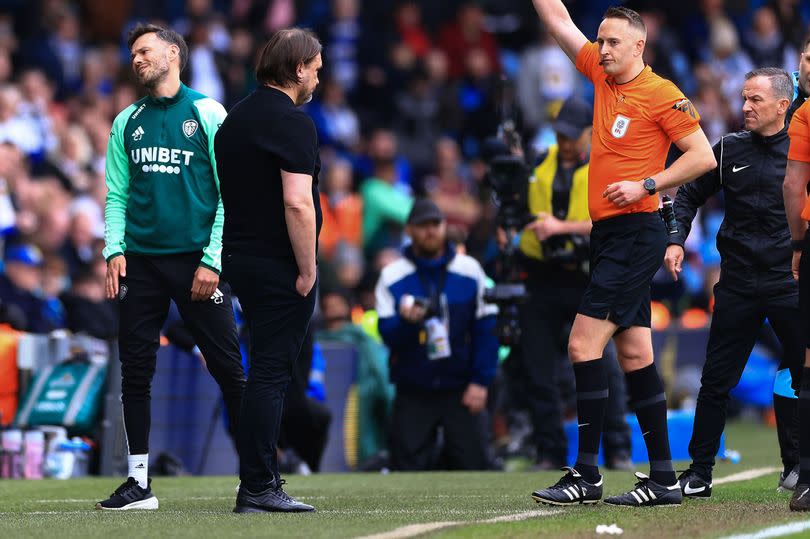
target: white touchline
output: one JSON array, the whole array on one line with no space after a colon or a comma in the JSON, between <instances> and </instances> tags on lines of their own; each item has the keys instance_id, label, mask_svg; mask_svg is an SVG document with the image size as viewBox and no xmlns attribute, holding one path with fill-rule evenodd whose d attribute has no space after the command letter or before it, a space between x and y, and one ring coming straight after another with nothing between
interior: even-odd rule
<instances>
[{"instance_id":1,"label":"white touchline","mask_svg":"<svg viewBox=\"0 0 810 539\"><path fill-rule=\"evenodd\" d=\"M781 525L773 526L753 533L728 536L721 539L764 539L776 537L780 537L795 534L810 529L810 520L803 520Z\"/></svg>"},{"instance_id":2,"label":"white touchline","mask_svg":"<svg viewBox=\"0 0 810 539\"><path fill-rule=\"evenodd\" d=\"M357 539L404 539L446 528L463 525L520 521L532 518L549 516L562 513L562 510L536 510L531 511L501 516L483 520L465 521L455 521L435 522L407 525L390 531L361 537Z\"/></svg>"},{"instance_id":3,"label":"white touchline","mask_svg":"<svg viewBox=\"0 0 810 539\"><path fill-rule=\"evenodd\" d=\"M749 480L780 471L782 468L770 467L758 468L740 472L714 480L713 485L729 483Z\"/></svg>"}]
</instances>

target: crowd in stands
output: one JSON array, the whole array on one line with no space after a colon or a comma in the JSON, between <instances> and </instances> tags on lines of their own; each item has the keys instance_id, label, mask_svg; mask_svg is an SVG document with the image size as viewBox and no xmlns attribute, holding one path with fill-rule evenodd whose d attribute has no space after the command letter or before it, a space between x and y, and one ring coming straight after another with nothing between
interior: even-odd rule
<instances>
[{"instance_id":1,"label":"crowd in stands","mask_svg":"<svg viewBox=\"0 0 810 539\"><path fill-rule=\"evenodd\" d=\"M491 274L498 254L495 233L496 208L484 181L487 169L487 142L506 116L514 120L531 157L540 156L555 139L550 123L563 100L573 94L590 100L593 90L541 27L530 0L140 0L134 1L4 0L0 2L0 232L3 244L0 280L0 316L22 330L41 332L63 328L111 338L116 332L115 308L104 298L103 211L106 192L104 164L111 123L117 113L143 95L131 76L125 34L139 20L166 24L183 33L189 44L189 65L182 75L184 83L230 108L255 87L254 60L256 52L274 30L294 25L314 28L324 46L322 83L312 102L305 106L317 126L323 166L320 185L324 221L319 262L322 292L354 311L356 321L374 306L374 290L381 268L399 256L405 222L416 196L431 197L448 218L448 235ZM577 24L593 40L604 9L618 2L641 12L648 29L645 59L657 73L674 81L692 99L711 142L741 127L741 87L746 71L764 65L796 70L801 46L810 30L810 3L798 0L574 1L566 2ZM713 239L722 216L722 200L715 200L703 210L687 245L689 267L677 284L660 272L654 295L666 299L675 313L694 306L707 309L720 262ZM323 335L336 339L355 339L353 332L324 324Z\"/></svg>"}]
</instances>

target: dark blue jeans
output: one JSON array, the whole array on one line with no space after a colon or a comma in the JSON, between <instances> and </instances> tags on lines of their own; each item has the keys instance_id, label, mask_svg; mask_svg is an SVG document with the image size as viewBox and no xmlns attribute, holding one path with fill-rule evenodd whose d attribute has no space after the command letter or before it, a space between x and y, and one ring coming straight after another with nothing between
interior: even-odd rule
<instances>
[{"instance_id":1,"label":"dark blue jeans","mask_svg":"<svg viewBox=\"0 0 810 539\"><path fill-rule=\"evenodd\" d=\"M295 288L298 269L294 259L269 258L233 253L223 256L223 270L240 302L249 336L249 373L241 408L238 444L240 459L240 480L249 491L258 492L268 488L279 476L276 450L279 436L285 392L291 380L295 361L299 354L314 309L317 283L306 297L299 296Z\"/></svg>"}]
</instances>

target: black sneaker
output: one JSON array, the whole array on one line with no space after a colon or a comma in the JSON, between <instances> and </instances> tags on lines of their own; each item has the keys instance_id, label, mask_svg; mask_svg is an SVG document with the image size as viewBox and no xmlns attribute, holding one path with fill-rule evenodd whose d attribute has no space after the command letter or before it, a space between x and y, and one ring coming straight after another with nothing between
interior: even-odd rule
<instances>
[{"instance_id":1,"label":"black sneaker","mask_svg":"<svg viewBox=\"0 0 810 539\"><path fill-rule=\"evenodd\" d=\"M682 492L683 496L691 498L710 498L712 490L712 483L706 480L695 471L691 469L686 469L678 478L679 485Z\"/></svg>"},{"instance_id":2,"label":"black sneaker","mask_svg":"<svg viewBox=\"0 0 810 539\"><path fill-rule=\"evenodd\" d=\"M256 493L249 492L245 486L241 485L237 496L236 505L233 512L238 513L292 512L307 512L316 511L313 506L298 501L291 497L283 490L284 479L276 482L269 488L262 492Z\"/></svg>"},{"instance_id":3,"label":"black sneaker","mask_svg":"<svg viewBox=\"0 0 810 539\"><path fill-rule=\"evenodd\" d=\"M633 490L623 494L610 497L604 500L605 504L620 506L630 506L634 507L649 506L674 505L680 505L682 501L682 495L679 481L671 486L665 486L652 481L649 477L642 473L636 471L635 475L639 480L636 484Z\"/></svg>"},{"instance_id":4,"label":"black sneaker","mask_svg":"<svg viewBox=\"0 0 810 539\"><path fill-rule=\"evenodd\" d=\"M95 507L96 509L107 510L132 510L136 509L147 510L155 510L159 508L159 504L158 500L151 491L151 478L148 479L148 483L146 489L140 487L136 480L132 477L128 477L126 481L115 490L108 499L98 502Z\"/></svg>"},{"instance_id":5,"label":"black sneaker","mask_svg":"<svg viewBox=\"0 0 810 539\"><path fill-rule=\"evenodd\" d=\"M796 487L798 481L799 473L799 465L795 465L786 475L783 470L780 474L777 491L781 492L790 491L794 491Z\"/></svg>"},{"instance_id":6,"label":"black sneaker","mask_svg":"<svg viewBox=\"0 0 810 539\"><path fill-rule=\"evenodd\" d=\"M810 485L804 484L796 485L796 486L789 504L790 511L798 511L805 512L810 511Z\"/></svg>"},{"instance_id":7,"label":"black sneaker","mask_svg":"<svg viewBox=\"0 0 810 539\"><path fill-rule=\"evenodd\" d=\"M536 502L551 505L560 505L564 506L582 504L593 504L598 502L602 498L603 486L603 480L601 476L599 480L596 484L592 484L584 480L580 474L572 467L563 467L567 472L557 483L546 489L535 491L532 493L532 497Z\"/></svg>"}]
</instances>

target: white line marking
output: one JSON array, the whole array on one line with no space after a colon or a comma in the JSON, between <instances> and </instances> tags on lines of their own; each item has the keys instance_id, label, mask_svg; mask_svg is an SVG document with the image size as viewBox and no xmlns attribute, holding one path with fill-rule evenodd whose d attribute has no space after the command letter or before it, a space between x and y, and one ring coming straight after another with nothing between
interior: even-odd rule
<instances>
[{"instance_id":1,"label":"white line marking","mask_svg":"<svg viewBox=\"0 0 810 539\"><path fill-rule=\"evenodd\" d=\"M474 524L484 524L504 522L511 522L525 520L532 518L549 516L562 513L562 510L537 510L527 512L505 515L483 520L435 522L408 525L383 533L360 537L359 539L404 539L447 528L456 526Z\"/></svg>"},{"instance_id":2,"label":"white line marking","mask_svg":"<svg viewBox=\"0 0 810 539\"><path fill-rule=\"evenodd\" d=\"M754 533L729 536L721 539L762 539L785 536L795 534L810 529L810 520L804 520L776 526L769 527Z\"/></svg>"},{"instance_id":3,"label":"white line marking","mask_svg":"<svg viewBox=\"0 0 810 539\"><path fill-rule=\"evenodd\" d=\"M772 467L765 468L757 468L736 473L713 481L713 485L729 483L749 480L780 471L780 468Z\"/></svg>"}]
</instances>

